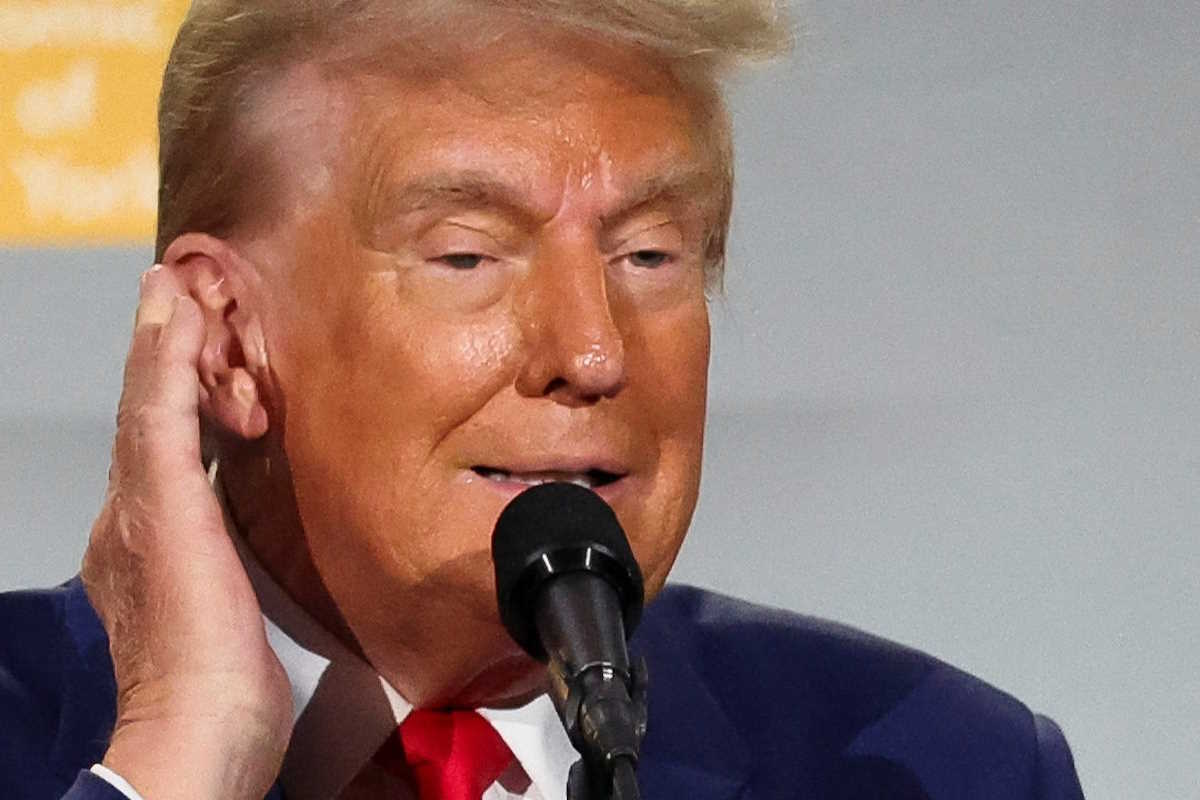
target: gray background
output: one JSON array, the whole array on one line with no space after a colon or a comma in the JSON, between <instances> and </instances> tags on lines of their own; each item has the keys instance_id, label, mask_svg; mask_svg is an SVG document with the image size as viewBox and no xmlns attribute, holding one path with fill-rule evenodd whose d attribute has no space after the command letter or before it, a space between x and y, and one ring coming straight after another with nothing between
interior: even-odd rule
<instances>
[{"instance_id":1,"label":"gray background","mask_svg":"<svg viewBox=\"0 0 1200 800\"><path fill-rule=\"evenodd\" d=\"M789 62L747 75L734 88L741 182L727 295L714 303L713 405L703 499L676 577L853 624L925 648L1016 694L1064 725L1089 798L1200 798L1200 624L1197 620L1200 493L1200 4L976 2L839 3L827 0L805 5L800 51ZM121 363L136 286L149 249L64 252L0 251L0 365L0 588L54 582L73 573L102 493Z\"/></svg>"}]
</instances>

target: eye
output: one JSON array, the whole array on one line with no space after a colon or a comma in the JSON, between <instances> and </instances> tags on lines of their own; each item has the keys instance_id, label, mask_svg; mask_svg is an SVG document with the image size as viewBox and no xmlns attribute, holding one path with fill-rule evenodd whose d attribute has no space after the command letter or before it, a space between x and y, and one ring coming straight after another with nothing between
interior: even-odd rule
<instances>
[{"instance_id":1,"label":"eye","mask_svg":"<svg viewBox=\"0 0 1200 800\"><path fill-rule=\"evenodd\" d=\"M670 254L660 251L659 250L639 250L630 254L629 258L631 263L636 266L644 268L653 269L663 266L671 260Z\"/></svg>"},{"instance_id":2,"label":"eye","mask_svg":"<svg viewBox=\"0 0 1200 800\"><path fill-rule=\"evenodd\" d=\"M436 260L456 270L466 271L475 269L484 263L488 259L484 255L473 253L455 253L440 256Z\"/></svg>"}]
</instances>

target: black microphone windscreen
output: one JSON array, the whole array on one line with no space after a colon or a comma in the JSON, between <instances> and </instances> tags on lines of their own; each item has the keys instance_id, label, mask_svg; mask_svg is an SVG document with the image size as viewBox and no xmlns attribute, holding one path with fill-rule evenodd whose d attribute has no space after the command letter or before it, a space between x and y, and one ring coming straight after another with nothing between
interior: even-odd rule
<instances>
[{"instance_id":1,"label":"black microphone windscreen","mask_svg":"<svg viewBox=\"0 0 1200 800\"><path fill-rule=\"evenodd\" d=\"M632 630L640 616L643 597L642 577L626 537L612 508L590 489L569 483L556 482L533 486L510 501L497 520L492 539L492 549L500 614L511 635L528 651L540 656L533 620L535 597L546 581L565 572L584 571L598 574L614 586L620 598L628 632Z\"/></svg>"}]
</instances>

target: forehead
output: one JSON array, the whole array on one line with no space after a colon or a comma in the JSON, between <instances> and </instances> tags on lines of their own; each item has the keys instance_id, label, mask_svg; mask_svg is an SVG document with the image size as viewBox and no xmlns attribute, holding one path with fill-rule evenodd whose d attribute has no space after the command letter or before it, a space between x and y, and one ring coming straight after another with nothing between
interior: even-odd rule
<instances>
[{"instance_id":1,"label":"forehead","mask_svg":"<svg viewBox=\"0 0 1200 800\"><path fill-rule=\"evenodd\" d=\"M364 149L351 157L356 161L357 185L381 190L425 175L457 172L477 176L488 174L534 198L545 193L544 203L553 207L557 188L569 184L613 192L668 172L703 171L704 164L687 110L672 97L640 95L597 84L569 86L557 98L550 94L498 102L447 82L435 87L423 87L405 95L405 109L370 115Z\"/></svg>"},{"instance_id":2,"label":"forehead","mask_svg":"<svg viewBox=\"0 0 1200 800\"><path fill-rule=\"evenodd\" d=\"M273 114L284 157L300 169L291 171L304 187L319 187L324 179L333 179L359 203L382 201L388 187L421 175L459 170L476 176L487 172L549 205L554 202L552 187L565 182L602 182L611 192L621 192L623 182L639 185L663 173L711 173L715 189L719 171L713 108L699 92L688 89L668 66L635 48L596 42L575 34L517 29L477 47L425 42L415 55L403 47L383 51L370 60L331 72L306 65L297 66L284 81Z\"/></svg>"}]
</instances>

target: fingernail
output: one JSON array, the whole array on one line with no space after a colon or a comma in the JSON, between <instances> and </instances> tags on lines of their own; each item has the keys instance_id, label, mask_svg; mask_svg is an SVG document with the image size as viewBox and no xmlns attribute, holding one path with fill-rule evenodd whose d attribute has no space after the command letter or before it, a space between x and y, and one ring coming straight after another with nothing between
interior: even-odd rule
<instances>
[{"instance_id":1,"label":"fingernail","mask_svg":"<svg viewBox=\"0 0 1200 800\"><path fill-rule=\"evenodd\" d=\"M154 264L152 267L142 273L139 278L139 286L144 287L148 279L163 268L163 264Z\"/></svg>"},{"instance_id":2,"label":"fingernail","mask_svg":"<svg viewBox=\"0 0 1200 800\"><path fill-rule=\"evenodd\" d=\"M162 325L168 322L174 314L178 301L178 296L172 296L172 300L168 303L166 298L161 295L157 296L152 290L143 293L135 318L135 328L141 329L146 326Z\"/></svg>"}]
</instances>

